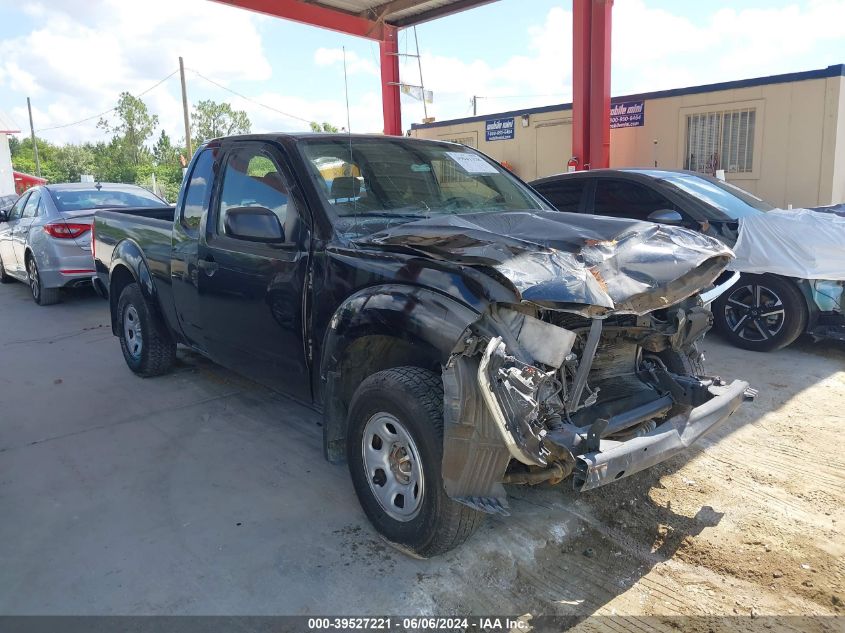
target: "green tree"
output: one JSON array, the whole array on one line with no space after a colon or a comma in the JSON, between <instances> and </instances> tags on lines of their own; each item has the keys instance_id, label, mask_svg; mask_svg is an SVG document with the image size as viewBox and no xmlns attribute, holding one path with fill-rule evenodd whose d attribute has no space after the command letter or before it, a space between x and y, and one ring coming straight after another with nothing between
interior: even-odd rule
<instances>
[{"instance_id":1,"label":"green tree","mask_svg":"<svg viewBox=\"0 0 845 633\"><path fill-rule=\"evenodd\" d=\"M56 174L57 182L79 182L82 174L95 174L95 155L91 144L74 145L69 144L57 148L54 156L53 165Z\"/></svg>"},{"instance_id":2,"label":"green tree","mask_svg":"<svg viewBox=\"0 0 845 633\"><path fill-rule=\"evenodd\" d=\"M31 136L19 140L12 135L9 145L13 168L18 171L34 175L37 174ZM41 138L36 138L42 177L46 178L51 182L61 182L61 174L57 172L54 163L54 159L59 148L55 145Z\"/></svg>"},{"instance_id":3,"label":"green tree","mask_svg":"<svg viewBox=\"0 0 845 633\"><path fill-rule=\"evenodd\" d=\"M336 133L340 130L337 127L327 122L324 122L321 124L312 121L310 124L310 128L312 132L319 133Z\"/></svg>"},{"instance_id":4,"label":"green tree","mask_svg":"<svg viewBox=\"0 0 845 633\"><path fill-rule=\"evenodd\" d=\"M117 140L123 160L131 166L136 168L149 159L149 152L145 144L158 125L158 115L150 114L145 103L139 98L125 92L120 95L115 112L117 120L114 124L102 118L97 125L102 129L113 134L113 141Z\"/></svg>"},{"instance_id":5,"label":"green tree","mask_svg":"<svg viewBox=\"0 0 845 633\"><path fill-rule=\"evenodd\" d=\"M234 110L230 104L225 102L219 103L212 100L204 100L198 102L193 108L191 134L197 145L210 139L237 134L245 134L251 131L251 123L245 111Z\"/></svg>"},{"instance_id":6,"label":"green tree","mask_svg":"<svg viewBox=\"0 0 845 633\"><path fill-rule=\"evenodd\" d=\"M182 168L179 157L187 151L182 147L175 146L166 132L162 130L152 150L153 166L151 173L155 173L157 188L168 200L172 201L176 199L182 181ZM149 183L145 180L138 182L144 186L151 186L152 180L150 175Z\"/></svg>"}]
</instances>

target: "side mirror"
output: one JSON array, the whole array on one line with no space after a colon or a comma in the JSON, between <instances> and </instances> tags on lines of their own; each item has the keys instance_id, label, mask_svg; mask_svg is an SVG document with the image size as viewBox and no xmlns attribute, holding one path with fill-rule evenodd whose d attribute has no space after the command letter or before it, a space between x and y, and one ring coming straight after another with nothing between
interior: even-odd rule
<instances>
[{"instance_id":1,"label":"side mirror","mask_svg":"<svg viewBox=\"0 0 845 633\"><path fill-rule=\"evenodd\" d=\"M225 226L226 234L232 238L250 241L268 243L277 243L284 242L284 231L277 215L267 208L258 206L254 207L236 207L226 210Z\"/></svg>"},{"instance_id":2,"label":"side mirror","mask_svg":"<svg viewBox=\"0 0 845 633\"><path fill-rule=\"evenodd\" d=\"M8 220L7 212L5 211L0 211L0 222L7 222Z\"/></svg>"},{"instance_id":3,"label":"side mirror","mask_svg":"<svg viewBox=\"0 0 845 633\"><path fill-rule=\"evenodd\" d=\"M652 212L648 217L648 220L653 222L672 225L678 225L684 222L683 216L676 210L663 209Z\"/></svg>"}]
</instances>

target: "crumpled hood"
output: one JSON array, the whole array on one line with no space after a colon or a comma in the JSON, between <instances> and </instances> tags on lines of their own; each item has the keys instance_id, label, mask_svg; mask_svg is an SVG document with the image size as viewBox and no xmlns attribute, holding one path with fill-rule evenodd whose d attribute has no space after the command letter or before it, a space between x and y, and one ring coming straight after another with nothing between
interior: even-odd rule
<instances>
[{"instance_id":1,"label":"crumpled hood","mask_svg":"<svg viewBox=\"0 0 845 633\"><path fill-rule=\"evenodd\" d=\"M551 307L561 304L582 304L620 313L642 314L677 303L711 284L733 257L732 251L716 239L687 229L638 221L549 211L545 212L509 212L460 215L441 215L400 225L356 241L360 244L409 249L433 258L466 265L494 268L511 282L522 299Z\"/></svg>"}]
</instances>

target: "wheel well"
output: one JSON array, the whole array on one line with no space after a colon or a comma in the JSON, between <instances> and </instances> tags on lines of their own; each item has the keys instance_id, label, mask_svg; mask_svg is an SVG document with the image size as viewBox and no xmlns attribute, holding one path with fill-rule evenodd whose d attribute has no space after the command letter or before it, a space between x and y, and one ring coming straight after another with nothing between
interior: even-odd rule
<instances>
[{"instance_id":1,"label":"wheel well","mask_svg":"<svg viewBox=\"0 0 845 633\"><path fill-rule=\"evenodd\" d=\"M113 333L117 334L117 307L120 296L125 287L136 281L130 270L126 266L118 265L110 272L110 278L109 299Z\"/></svg>"},{"instance_id":2,"label":"wheel well","mask_svg":"<svg viewBox=\"0 0 845 633\"><path fill-rule=\"evenodd\" d=\"M345 459L348 406L357 387L369 376L378 372L396 367L411 366L431 370L438 374L441 374L440 354L435 348L425 342L411 341L388 335L366 335L356 339L345 349L335 371L329 373L328 379L327 400L324 404L325 417L324 422L324 449L328 460L335 462Z\"/></svg>"}]
</instances>

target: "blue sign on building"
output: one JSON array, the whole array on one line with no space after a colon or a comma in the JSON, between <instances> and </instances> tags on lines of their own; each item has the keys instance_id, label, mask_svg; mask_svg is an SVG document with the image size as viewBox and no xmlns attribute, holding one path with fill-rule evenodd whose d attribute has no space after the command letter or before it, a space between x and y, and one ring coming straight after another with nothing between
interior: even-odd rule
<instances>
[{"instance_id":1,"label":"blue sign on building","mask_svg":"<svg viewBox=\"0 0 845 633\"><path fill-rule=\"evenodd\" d=\"M486 141L490 142L492 141L509 140L514 139L515 118L505 118L505 119L486 120Z\"/></svg>"},{"instance_id":2,"label":"blue sign on building","mask_svg":"<svg viewBox=\"0 0 845 633\"><path fill-rule=\"evenodd\" d=\"M610 120L610 129L632 127L644 126L644 101L619 103L611 105Z\"/></svg>"}]
</instances>

